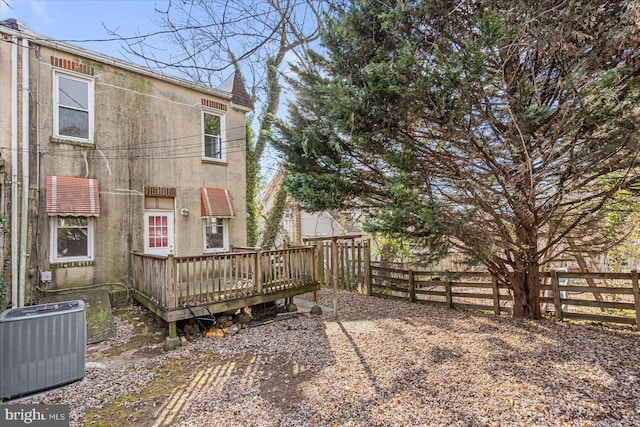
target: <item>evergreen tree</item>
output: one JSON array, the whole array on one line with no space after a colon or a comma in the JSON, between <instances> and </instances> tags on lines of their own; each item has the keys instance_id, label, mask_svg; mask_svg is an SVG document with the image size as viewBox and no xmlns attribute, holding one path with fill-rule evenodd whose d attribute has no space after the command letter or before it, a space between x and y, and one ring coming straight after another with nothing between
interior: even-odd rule
<instances>
[{"instance_id":1,"label":"evergreen tree","mask_svg":"<svg viewBox=\"0 0 640 427\"><path fill-rule=\"evenodd\" d=\"M635 1L502 1L490 0L372 1L342 2L327 18L323 34L324 55L314 54L312 67L296 69L296 103L290 106L290 120L279 125L281 140L278 145L286 159L288 191L308 210L360 208L368 212L370 229L410 239L423 251L423 258L440 256L452 247L487 266L513 292L514 316L539 318L539 267L567 250L567 236L595 251L611 245L614 228L628 220L627 211L637 203L636 194L629 191L638 180L638 115L640 60L639 10Z\"/></svg>"}]
</instances>

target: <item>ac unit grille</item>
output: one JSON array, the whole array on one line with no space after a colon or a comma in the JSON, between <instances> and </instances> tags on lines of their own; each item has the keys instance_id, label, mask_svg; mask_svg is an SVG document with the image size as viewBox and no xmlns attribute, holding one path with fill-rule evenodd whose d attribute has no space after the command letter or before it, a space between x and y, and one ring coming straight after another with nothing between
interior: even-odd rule
<instances>
[{"instance_id":1,"label":"ac unit grille","mask_svg":"<svg viewBox=\"0 0 640 427\"><path fill-rule=\"evenodd\" d=\"M8 310L0 314L0 399L16 397L79 380L84 378L86 349L86 315L84 302L77 300Z\"/></svg>"}]
</instances>

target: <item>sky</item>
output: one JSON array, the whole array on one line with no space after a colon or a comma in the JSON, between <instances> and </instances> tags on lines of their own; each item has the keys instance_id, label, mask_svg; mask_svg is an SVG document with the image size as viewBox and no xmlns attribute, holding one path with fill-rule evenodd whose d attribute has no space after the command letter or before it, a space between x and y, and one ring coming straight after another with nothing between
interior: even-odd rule
<instances>
[{"instance_id":1,"label":"sky","mask_svg":"<svg viewBox=\"0 0 640 427\"><path fill-rule=\"evenodd\" d=\"M47 37L83 47L93 51L134 62L135 58L126 55L120 41L95 41L98 40L113 39L105 27L112 30L123 36L131 36L160 30L156 9L167 9L168 0L0 0L0 20L14 18L25 23L31 31Z\"/></svg>"}]
</instances>

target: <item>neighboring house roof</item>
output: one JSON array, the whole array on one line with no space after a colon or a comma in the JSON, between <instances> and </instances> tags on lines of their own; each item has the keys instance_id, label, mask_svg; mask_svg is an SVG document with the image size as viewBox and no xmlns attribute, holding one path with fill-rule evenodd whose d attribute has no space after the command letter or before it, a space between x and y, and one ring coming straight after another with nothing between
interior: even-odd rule
<instances>
[{"instance_id":1,"label":"neighboring house roof","mask_svg":"<svg viewBox=\"0 0 640 427\"><path fill-rule=\"evenodd\" d=\"M0 32L27 39L32 43L44 46L91 60L110 65L160 80L232 101L232 104L242 110L250 111L254 108L243 86L241 89L240 85L244 86L242 78L233 79L230 90L226 90L202 85L177 77L157 72L141 66L70 44L52 39L30 31L26 25L20 21L10 18L0 22ZM244 99L242 93L249 99L249 104Z\"/></svg>"},{"instance_id":2,"label":"neighboring house roof","mask_svg":"<svg viewBox=\"0 0 640 427\"><path fill-rule=\"evenodd\" d=\"M19 21L14 18L10 18L0 22L0 26L3 26L9 28L13 30L20 31L22 27L23 28L27 28L25 24Z\"/></svg>"},{"instance_id":3,"label":"neighboring house roof","mask_svg":"<svg viewBox=\"0 0 640 427\"><path fill-rule=\"evenodd\" d=\"M241 74L236 72L229 76L218 88L219 89L232 94L232 102L235 106L242 107L252 110L254 106L249 95L246 90L243 78Z\"/></svg>"}]
</instances>

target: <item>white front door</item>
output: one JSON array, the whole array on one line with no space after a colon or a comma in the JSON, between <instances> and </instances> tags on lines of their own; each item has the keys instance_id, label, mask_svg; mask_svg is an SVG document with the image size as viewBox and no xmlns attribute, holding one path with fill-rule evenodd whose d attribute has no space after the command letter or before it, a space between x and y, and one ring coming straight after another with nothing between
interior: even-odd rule
<instances>
[{"instance_id":1,"label":"white front door","mask_svg":"<svg viewBox=\"0 0 640 427\"><path fill-rule=\"evenodd\" d=\"M147 211L145 214L145 254L160 255L165 256L174 254L174 214L170 211Z\"/></svg>"}]
</instances>

